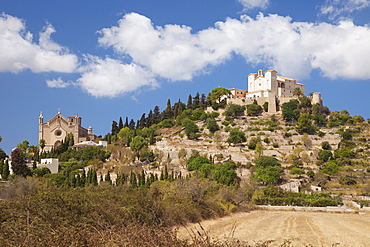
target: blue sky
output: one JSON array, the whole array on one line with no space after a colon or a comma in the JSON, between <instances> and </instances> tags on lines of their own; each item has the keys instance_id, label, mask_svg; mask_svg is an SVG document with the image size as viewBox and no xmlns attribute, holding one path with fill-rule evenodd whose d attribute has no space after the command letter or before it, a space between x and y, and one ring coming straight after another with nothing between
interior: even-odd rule
<instances>
[{"instance_id":1,"label":"blue sky","mask_svg":"<svg viewBox=\"0 0 370 247\"><path fill-rule=\"evenodd\" d=\"M110 131L112 121L127 116L135 120L158 104L163 111L168 98L174 103L179 99L186 103L189 94L207 93L217 86L247 89L247 75L261 69L275 69L282 75L294 78L306 85L306 92L321 92L326 106L333 110L347 109L352 114L370 118L368 109L370 86L370 0L202 0L172 1L168 0L106 1L83 0L75 1L68 0L60 1L35 0L31 1L11 0L1 0L0 5L0 104L1 108L0 135L4 138L0 145L9 155L12 148L25 139L35 146L38 141L38 117L41 111L46 121L54 116L60 107L62 115L67 117L79 113L84 127L92 126L95 134L103 136Z\"/></svg>"}]
</instances>

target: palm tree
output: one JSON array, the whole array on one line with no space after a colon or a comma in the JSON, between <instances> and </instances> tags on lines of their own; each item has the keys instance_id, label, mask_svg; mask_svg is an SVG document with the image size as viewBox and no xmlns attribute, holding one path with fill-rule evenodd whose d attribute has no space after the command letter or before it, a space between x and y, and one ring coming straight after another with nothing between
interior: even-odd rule
<instances>
[{"instance_id":1,"label":"palm tree","mask_svg":"<svg viewBox=\"0 0 370 247\"><path fill-rule=\"evenodd\" d=\"M295 88L293 92L293 95L298 96L304 95L303 94L300 88Z\"/></svg>"},{"instance_id":2,"label":"palm tree","mask_svg":"<svg viewBox=\"0 0 370 247\"><path fill-rule=\"evenodd\" d=\"M45 146L45 140L44 139L40 139L39 144L41 148L42 151L42 153Z\"/></svg>"}]
</instances>

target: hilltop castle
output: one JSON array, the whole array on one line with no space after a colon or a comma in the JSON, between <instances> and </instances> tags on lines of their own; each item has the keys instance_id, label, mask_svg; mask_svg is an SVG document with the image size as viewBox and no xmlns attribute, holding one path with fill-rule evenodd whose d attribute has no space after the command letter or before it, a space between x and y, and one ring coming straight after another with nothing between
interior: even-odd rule
<instances>
[{"instance_id":1,"label":"hilltop castle","mask_svg":"<svg viewBox=\"0 0 370 247\"><path fill-rule=\"evenodd\" d=\"M65 138L68 133L72 133L74 137L74 143L77 144L81 142L89 141L93 141L97 138L92 132L92 126L87 129L83 128L81 125L82 118L77 115L68 117L68 119L61 115L60 110L58 112L55 116L45 123L43 123L44 119L41 112L39 118L39 140L44 139L46 144L44 150L45 151L50 151L54 148L58 147L62 142Z\"/></svg>"},{"instance_id":2,"label":"hilltop castle","mask_svg":"<svg viewBox=\"0 0 370 247\"><path fill-rule=\"evenodd\" d=\"M298 82L294 79L278 75L276 70L268 70L264 72L263 70L259 70L258 73L252 73L248 75L248 91L234 88L230 89L232 95L229 97L229 101L237 103L242 99L243 104L251 104L255 99L259 105L263 105L266 102L268 102L268 111L272 113L276 112L280 110L282 104L289 101L294 98L298 98L299 95L304 95L305 91L305 85ZM312 105L317 103L322 104L321 93L312 93Z\"/></svg>"}]
</instances>

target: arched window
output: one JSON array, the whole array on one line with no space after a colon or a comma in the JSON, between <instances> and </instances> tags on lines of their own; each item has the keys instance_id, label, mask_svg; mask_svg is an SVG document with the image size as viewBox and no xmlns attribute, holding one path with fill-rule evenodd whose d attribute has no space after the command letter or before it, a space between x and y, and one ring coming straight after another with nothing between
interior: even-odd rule
<instances>
[{"instance_id":1,"label":"arched window","mask_svg":"<svg viewBox=\"0 0 370 247\"><path fill-rule=\"evenodd\" d=\"M59 140L55 142L54 145L54 149L55 149L61 145L63 143Z\"/></svg>"}]
</instances>

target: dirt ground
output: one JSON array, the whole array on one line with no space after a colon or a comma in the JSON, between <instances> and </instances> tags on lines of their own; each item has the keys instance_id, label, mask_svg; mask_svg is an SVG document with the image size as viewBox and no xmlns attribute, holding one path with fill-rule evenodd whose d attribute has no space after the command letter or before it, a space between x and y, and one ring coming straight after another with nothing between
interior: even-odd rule
<instances>
[{"instance_id":1,"label":"dirt ground","mask_svg":"<svg viewBox=\"0 0 370 247\"><path fill-rule=\"evenodd\" d=\"M230 216L215 220L209 220L201 222L204 232L198 224L191 224L184 228L180 228L178 234L179 238L184 239L191 239L189 232L199 232L203 235L205 231L212 238L216 237L220 239L232 237L241 240L248 241L249 244L253 244L259 241L274 240L271 246L280 246L289 239L291 246L370 246L370 214L354 214L336 213L314 212L280 211L253 211L251 212L234 214Z\"/></svg>"}]
</instances>

